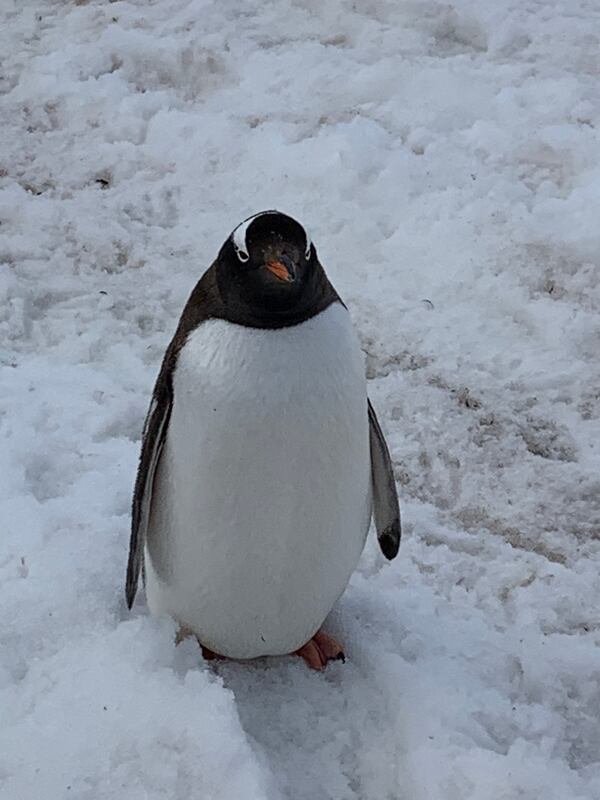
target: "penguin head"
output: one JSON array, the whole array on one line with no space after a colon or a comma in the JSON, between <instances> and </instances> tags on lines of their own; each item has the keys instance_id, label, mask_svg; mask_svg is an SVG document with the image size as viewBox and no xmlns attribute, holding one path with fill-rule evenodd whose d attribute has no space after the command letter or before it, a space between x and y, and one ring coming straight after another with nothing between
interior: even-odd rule
<instances>
[{"instance_id":1,"label":"penguin head","mask_svg":"<svg viewBox=\"0 0 600 800\"><path fill-rule=\"evenodd\" d=\"M272 210L253 215L235 228L221 249L218 259L218 270L220 289L229 301L252 307L255 311L284 312L310 299L312 280L315 269L319 267L315 249L307 232L301 224L288 215Z\"/></svg>"}]
</instances>

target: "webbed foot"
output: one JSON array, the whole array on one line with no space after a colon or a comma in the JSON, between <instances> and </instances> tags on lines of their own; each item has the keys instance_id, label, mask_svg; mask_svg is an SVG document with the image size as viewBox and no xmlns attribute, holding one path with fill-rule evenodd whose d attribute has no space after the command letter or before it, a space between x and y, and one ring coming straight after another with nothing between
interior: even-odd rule
<instances>
[{"instance_id":1,"label":"webbed foot","mask_svg":"<svg viewBox=\"0 0 600 800\"><path fill-rule=\"evenodd\" d=\"M295 653L304 659L310 668L319 671L324 669L328 661L335 660L340 660L345 663L345 657L343 649L340 643L333 637L319 630L312 638Z\"/></svg>"}]
</instances>

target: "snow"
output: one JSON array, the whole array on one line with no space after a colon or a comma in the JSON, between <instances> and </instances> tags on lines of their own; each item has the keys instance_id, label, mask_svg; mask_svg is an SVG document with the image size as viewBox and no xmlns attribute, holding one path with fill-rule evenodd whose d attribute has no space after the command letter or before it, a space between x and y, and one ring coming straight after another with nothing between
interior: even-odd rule
<instances>
[{"instance_id":1,"label":"snow","mask_svg":"<svg viewBox=\"0 0 600 800\"><path fill-rule=\"evenodd\" d=\"M591 0L485 0L221 1L4 0L0 14L0 118L0 509L0 795L3 800L250 798L397 800L593 800L600 797L600 468L599 266L600 7ZM294 215L310 230L328 274L350 307L367 355L369 391L389 438L402 502L404 537L397 561L387 564L371 537L359 568L327 627L345 640L348 661L315 675L293 658L206 664L190 641L174 648L172 623L148 617L143 601L127 614L123 594L131 493L143 421L157 368L187 295L235 225L260 209L275 207Z\"/></svg>"}]
</instances>

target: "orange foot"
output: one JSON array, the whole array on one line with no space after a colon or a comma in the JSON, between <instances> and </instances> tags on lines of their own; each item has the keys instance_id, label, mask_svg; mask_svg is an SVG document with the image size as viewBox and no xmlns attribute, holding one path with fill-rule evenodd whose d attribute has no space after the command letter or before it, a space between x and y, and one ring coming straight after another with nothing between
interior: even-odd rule
<instances>
[{"instance_id":1,"label":"orange foot","mask_svg":"<svg viewBox=\"0 0 600 800\"><path fill-rule=\"evenodd\" d=\"M342 647L338 641L331 636L319 630L312 639L294 653L303 658L310 668L319 671L324 669L328 661L335 660L340 660L345 663L345 656Z\"/></svg>"}]
</instances>

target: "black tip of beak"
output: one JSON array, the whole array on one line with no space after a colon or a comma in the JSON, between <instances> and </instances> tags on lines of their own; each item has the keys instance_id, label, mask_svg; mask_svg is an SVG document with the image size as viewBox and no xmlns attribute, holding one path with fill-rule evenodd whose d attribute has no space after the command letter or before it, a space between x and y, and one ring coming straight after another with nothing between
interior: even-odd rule
<instances>
[{"instance_id":1,"label":"black tip of beak","mask_svg":"<svg viewBox=\"0 0 600 800\"><path fill-rule=\"evenodd\" d=\"M291 259L287 256L283 255L280 259L285 266L288 272L289 277L289 281L291 282L295 281L296 277L296 272L294 264Z\"/></svg>"}]
</instances>

